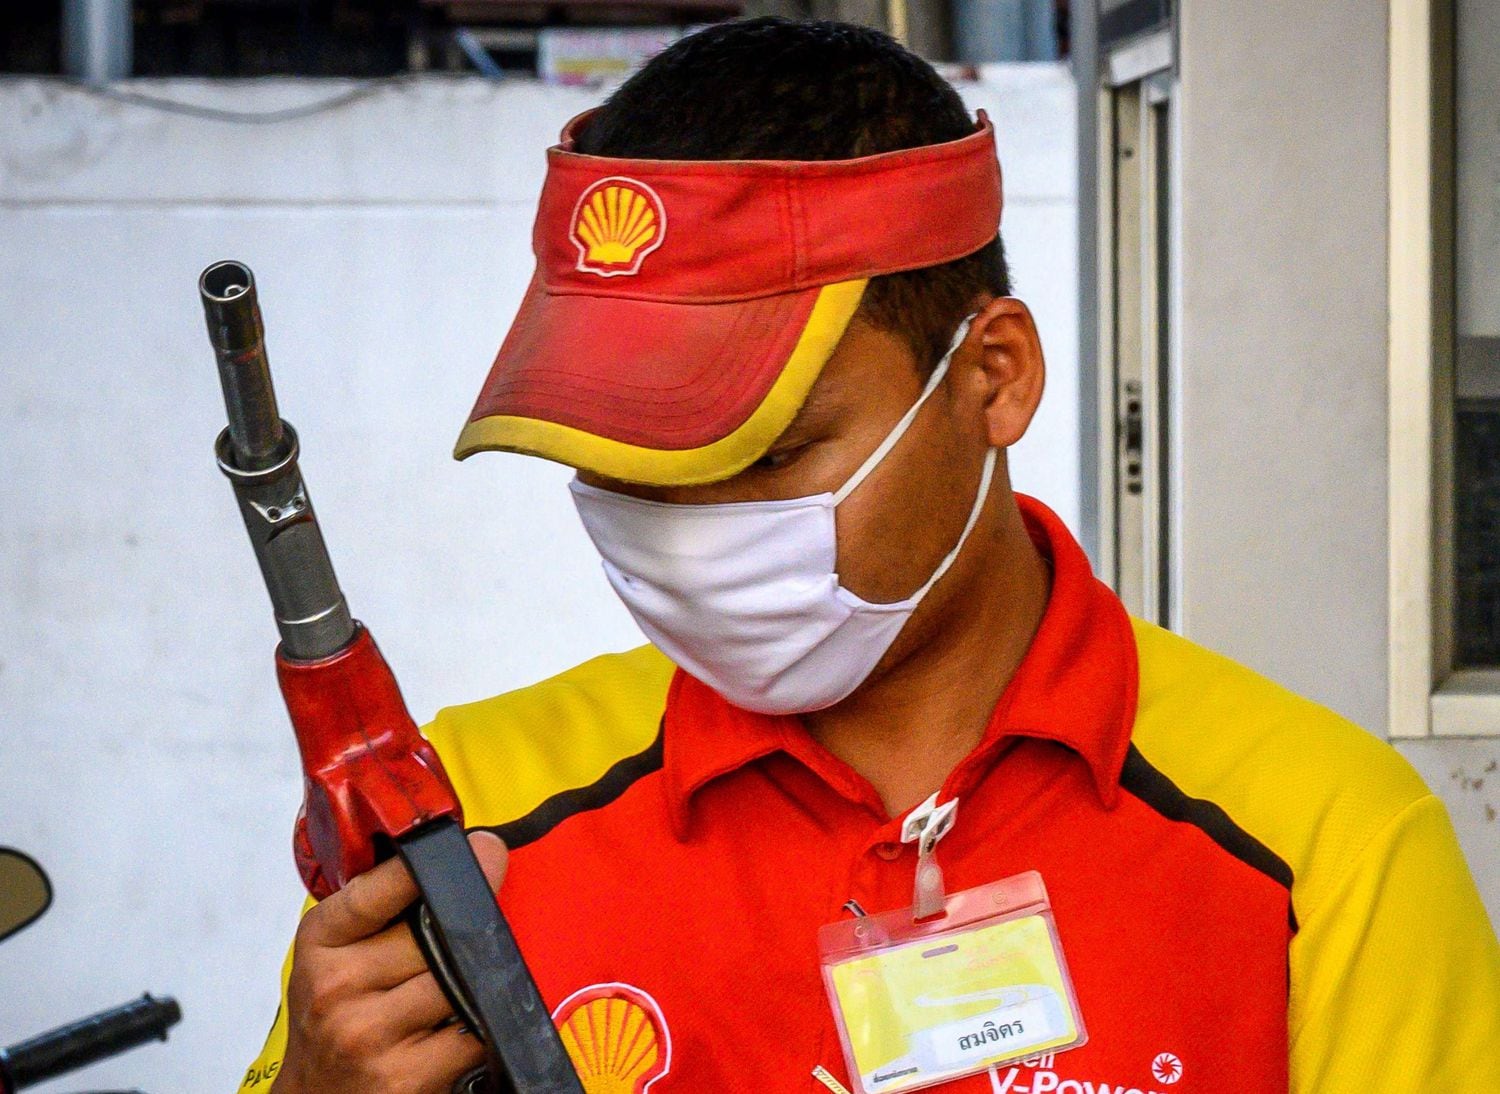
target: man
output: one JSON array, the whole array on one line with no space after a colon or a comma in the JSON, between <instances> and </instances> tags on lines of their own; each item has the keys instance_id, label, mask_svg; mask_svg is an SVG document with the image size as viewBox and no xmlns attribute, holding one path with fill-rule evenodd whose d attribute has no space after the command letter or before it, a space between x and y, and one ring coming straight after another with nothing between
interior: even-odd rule
<instances>
[{"instance_id":1,"label":"man","mask_svg":"<svg viewBox=\"0 0 1500 1094\"><path fill-rule=\"evenodd\" d=\"M552 154L534 236L539 270L458 445L460 457L487 447L528 452L578 467L573 496L611 581L654 645L596 660L525 691L441 712L428 730L465 802L474 841L588 1092L905 1090L938 1083L944 1091L1500 1091L1500 956L1442 807L1395 752L1362 730L1213 653L1126 614L1055 514L1010 489L1005 452L1025 431L1043 391L1043 358L1029 311L1011 296L998 236L1000 189L991 131L927 65L875 31L755 19L702 31L667 50L568 132ZM415 895L399 864L387 863L306 913L296 937L282 1012L242 1091L442 1091L478 1059L403 927L386 926Z\"/></svg>"}]
</instances>

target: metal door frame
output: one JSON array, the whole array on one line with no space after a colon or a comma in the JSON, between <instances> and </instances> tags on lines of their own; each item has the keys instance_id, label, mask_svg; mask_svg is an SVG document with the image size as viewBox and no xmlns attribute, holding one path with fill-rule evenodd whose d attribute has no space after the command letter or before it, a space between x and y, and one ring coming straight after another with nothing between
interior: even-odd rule
<instances>
[{"instance_id":1,"label":"metal door frame","mask_svg":"<svg viewBox=\"0 0 1500 1094\"><path fill-rule=\"evenodd\" d=\"M1097 26L1081 26L1077 73L1093 74L1081 97L1080 158L1082 350L1081 465L1083 472L1083 538L1098 573L1113 585L1133 612L1168 627L1176 619L1180 602L1173 536L1179 479L1172 440L1176 420L1177 242L1175 199L1177 171L1175 28L1169 25L1098 52ZM1141 458L1135 467L1124 448L1138 420ZM1130 150L1117 162L1116 133L1124 133ZM1140 535L1121 538L1122 526L1140 526Z\"/></svg>"}]
</instances>

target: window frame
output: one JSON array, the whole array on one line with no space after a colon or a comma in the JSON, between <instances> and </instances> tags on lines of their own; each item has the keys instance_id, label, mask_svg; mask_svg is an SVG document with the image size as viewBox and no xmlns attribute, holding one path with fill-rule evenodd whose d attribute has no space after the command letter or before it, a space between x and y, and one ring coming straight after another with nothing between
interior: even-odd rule
<instances>
[{"instance_id":1,"label":"window frame","mask_svg":"<svg viewBox=\"0 0 1500 1094\"><path fill-rule=\"evenodd\" d=\"M1453 504L1455 361L1455 0L1391 0L1389 47L1389 538L1389 735L1394 738L1500 737L1500 668L1454 669Z\"/></svg>"}]
</instances>

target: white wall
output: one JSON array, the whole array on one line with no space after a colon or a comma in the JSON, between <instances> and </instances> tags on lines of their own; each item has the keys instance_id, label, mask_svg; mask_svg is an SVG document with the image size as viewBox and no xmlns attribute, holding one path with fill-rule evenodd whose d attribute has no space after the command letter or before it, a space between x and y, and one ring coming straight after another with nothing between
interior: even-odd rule
<instances>
[{"instance_id":1,"label":"white wall","mask_svg":"<svg viewBox=\"0 0 1500 1094\"><path fill-rule=\"evenodd\" d=\"M125 1056L57 1089L112 1085L176 1094L232 1089L274 1014L275 976L301 900L288 840L300 794L296 756L272 675L273 625L232 499L210 456L224 414L194 286L201 267L218 258L241 258L256 271L283 412L303 436L305 471L353 610L371 625L420 720L442 706L518 686L639 638L608 590L566 498L563 469L505 455L452 464L448 453L530 272L529 229L546 147L565 120L598 96L525 83L435 78L393 85L348 107L299 121L257 126L200 120L107 101L50 81L0 80L0 694L0 841L33 852L53 874L57 903L41 922L0 947L0 1044L150 991L176 995L186 1015L169 1042ZM1012 454L1016 485L1045 499L1076 527L1078 509L1073 87L1062 67L995 67L963 92L997 122L1008 189L1004 226L1018 293L1033 304L1049 355L1049 389L1033 433ZM335 81L133 83L151 93L243 111L315 101L344 88Z\"/></svg>"},{"instance_id":2,"label":"white wall","mask_svg":"<svg viewBox=\"0 0 1500 1094\"><path fill-rule=\"evenodd\" d=\"M986 110L995 126L1003 175L1002 237L1011 267L1012 293L1029 303L1040 332L1047 363L1046 391L1033 425L1009 456L1014 488L1041 498L1078 534L1080 505L1078 264L1076 90L1067 65L1044 63L982 65L980 82L959 85L970 107Z\"/></svg>"},{"instance_id":3,"label":"white wall","mask_svg":"<svg viewBox=\"0 0 1500 1094\"><path fill-rule=\"evenodd\" d=\"M1222 0L1181 9L1181 421L1180 425L1182 633L1381 733L1386 725L1386 169L1386 3L1338 0L1308 18L1289 19L1286 7L1253 0Z\"/></svg>"}]
</instances>

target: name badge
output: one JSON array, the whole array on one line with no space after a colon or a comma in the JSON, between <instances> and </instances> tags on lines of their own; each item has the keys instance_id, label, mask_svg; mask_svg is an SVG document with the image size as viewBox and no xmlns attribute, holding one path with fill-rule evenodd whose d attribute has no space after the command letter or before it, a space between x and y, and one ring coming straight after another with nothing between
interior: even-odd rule
<instances>
[{"instance_id":1,"label":"name badge","mask_svg":"<svg viewBox=\"0 0 1500 1094\"><path fill-rule=\"evenodd\" d=\"M819 943L824 983L837 1023L850 1076L859 1094L915 1090L984 1071L1029 1056L1075 1048L1087 1040L1042 877L1033 871L946 897L938 914L915 920L910 909L841 921L820 928Z\"/></svg>"}]
</instances>

